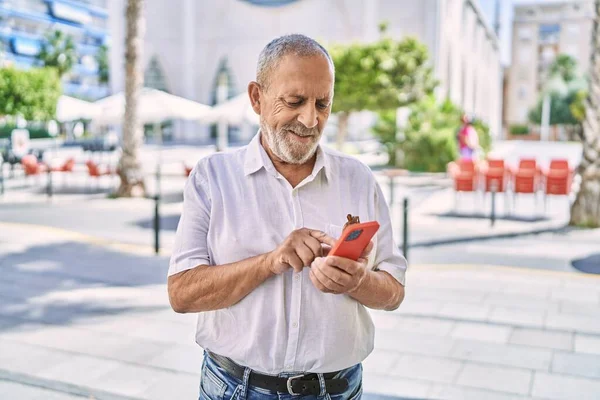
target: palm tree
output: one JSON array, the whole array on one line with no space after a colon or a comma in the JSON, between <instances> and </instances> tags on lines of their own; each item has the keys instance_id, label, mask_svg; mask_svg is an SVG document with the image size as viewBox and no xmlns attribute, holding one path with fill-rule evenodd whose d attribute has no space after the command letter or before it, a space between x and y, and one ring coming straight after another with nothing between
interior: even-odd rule
<instances>
[{"instance_id":1,"label":"palm tree","mask_svg":"<svg viewBox=\"0 0 600 400\"><path fill-rule=\"evenodd\" d=\"M590 70L590 85L586 103L586 114L581 135L583 146L583 157L578 171L582 178L581 186L571 210L571 225L594 227L600 227L600 97L600 0L596 0L595 7L595 18L592 41L592 58Z\"/></svg>"},{"instance_id":2,"label":"palm tree","mask_svg":"<svg viewBox=\"0 0 600 400\"><path fill-rule=\"evenodd\" d=\"M119 197L145 196L146 192L143 173L138 156L138 152L143 140L142 124L139 120L137 110L139 93L143 84L142 61L142 55L145 26L145 20L143 11L144 5L144 0L128 0L126 11L126 43L125 66L126 70L125 79L125 109L123 125L123 138L122 155L118 166L121 182L116 194Z\"/></svg>"},{"instance_id":3,"label":"palm tree","mask_svg":"<svg viewBox=\"0 0 600 400\"><path fill-rule=\"evenodd\" d=\"M56 68L60 77L62 77L71 70L78 60L78 56L75 44L72 36L65 33L59 30L50 31L46 36L46 40L42 43L40 51L37 58L42 62L45 67L52 67Z\"/></svg>"}]
</instances>

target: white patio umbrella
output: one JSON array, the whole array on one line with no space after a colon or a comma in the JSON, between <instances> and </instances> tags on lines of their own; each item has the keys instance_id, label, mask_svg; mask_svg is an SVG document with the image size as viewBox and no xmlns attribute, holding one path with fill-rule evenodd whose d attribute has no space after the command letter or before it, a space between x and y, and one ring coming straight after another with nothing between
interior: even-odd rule
<instances>
[{"instance_id":1,"label":"white patio umbrella","mask_svg":"<svg viewBox=\"0 0 600 400\"><path fill-rule=\"evenodd\" d=\"M245 123L259 124L259 117L253 110L250 104L248 94L244 92L229 100L215 106L204 116L200 120L201 122L209 124L214 123L223 122L229 125L241 125Z\"/></svg>"},{"instance_id":2,"label":"white patio umbrella","mask_svg":"<svg viewBox=\"0 0 600 400\"><path fill-rule=\"evenodd\" d=\"M150 88L143 88L139 96L139 103L138 115L142 123L159 123L165 120L172 119L199 120L211 110L212 107L158 90ZM99 109L99 114L94 121L100 124L122 124L125 107L125 94L121 92L95 102Z\"/></svg>"},{"instance_id":3,"label":"white patio umbrella","mask_svg":"<svg viewBox=\"0 0 600 400\"><path fill-rule=\"evenodd\" d=\"M99 115L99 107L94 103L89 102L68 96L63 95L58 99L56 114L56 119L61 122L75 121L81 119L88 119L93 120Z\"/></svg>"}]
</instances>

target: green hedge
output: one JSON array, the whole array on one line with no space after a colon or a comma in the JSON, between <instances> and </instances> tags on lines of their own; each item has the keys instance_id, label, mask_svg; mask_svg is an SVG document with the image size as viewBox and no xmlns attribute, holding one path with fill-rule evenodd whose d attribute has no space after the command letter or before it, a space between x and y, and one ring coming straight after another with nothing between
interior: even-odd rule
<instances>
[{"instance_id":1,"label":"green hedge","mask_svg":"<svg viewBox=\"0 0 600 400\"><path fill-rule=\"evenodd\" d=\"M43 126L28 126L26 129L29 131L30 139L38 139L49 138L51 137L48 132L47 128ZM11 138L11 133L16 127L15 125L7 124L0 127L0 138Z\"/></svg>"},{"instance_id":2,"label":"green hedge","mask_svg":"<svg viewBox=\"0 0 600 400\"><path fill-rule=\"evenodd\" d=\"M514 135L525 135L530 133L530 130L528 125L522 124L513 124L515 125L511 125L509 129L511 134Z\"/></svg>"}]
</instances>

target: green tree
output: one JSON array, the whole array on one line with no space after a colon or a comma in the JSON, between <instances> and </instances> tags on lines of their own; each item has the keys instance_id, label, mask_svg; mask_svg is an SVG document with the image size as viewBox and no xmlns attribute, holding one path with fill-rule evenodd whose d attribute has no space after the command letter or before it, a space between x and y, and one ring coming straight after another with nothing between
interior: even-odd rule
<instances>
[{"instance_id":1,"label":"green tree","mask_svg":"<svg viewBox=\"0 0 600 400\"><path fill-rule=\"evenodd\" d=\"M26 120L41 121L49 120L55 117L57 101L62 93L61 83L56 70L52 68L34 68L27 70L19 70L12 68L0 68L0 115L16 116L21 114Z\"/></svg>"},{"instance_id":2,"label":"green tree","mask_svg":"<svg viewBox=\"0 0 600 400\"><path fill-rule=\"evenodd\" d=\"M365 110L374 111L394 110L418 100L433 91L436 85L430 65L426 46L413 38L406 38L400 41L385 36L385 26L381 26L382 37L374 43L360 43L333 46L330 51L336 70L334 91L335 95L332 111L338 115L338 126L337 141L338 150L343 145L347 132L349 118L351 113Z\"/></svg>"},{"instance_id":3,"label":"green tree","mask_svg":"<svg viewBox=\"0 0 600 400\"><path fill-rule=\"evenodd\" d=\"M109 65L108 48L106 45L102 45L99 49L96 55L96 60L98 65L99 83L108 83L110 78L109 71Z\"/></svg>"},{"instance_id":4,"label":"green tree","mask_svg":"<svg viewBox=\"0 0 600 400\"><path fill-rule=\"evenodd\" d=\"M582 177L580 188L575 201L572 206L570 224L579 226L600 227L600 85L600 0L596 0L595 7L594 27L592 37L592 57L590 67L590 90L584 105L586 110L581 133L581 140L583 144L583 156L578 172Z\"/></svg>"},{"instance_id":5,"label":"green tree","mask_svg":"<svg viewBox=\"0 0 600 400\"><path fill-rule=\"evenodd\" d=\"M576 60L568 55L559 55L548 70L548 78L537 102L535 107L531 109L528 116L530 122L538 125L542 125L542 113L545 96L549 96L550 102L550 125L564 125L568 132L573 135L580 130L580 123L584 117L585 110L582 106L582 97L585 97L588 87L587 83L578 71Z\"/></svg>"},{"instance_id":6,"label":"green tree","mask_svg":"<svg viewBox=\"0 0 600 400\"><path fill-rule=\"evenodd\" d=\"M78 56L75 44L72 36L65 33L59 30L55 30L50 32L46 35L46 39L42 44L40 52L38 55L39 60L47 67L54 67L58 71L59 77L63 77L66 73L70 72L73 67L77 62Z\"/></svg>"}]
</instances>

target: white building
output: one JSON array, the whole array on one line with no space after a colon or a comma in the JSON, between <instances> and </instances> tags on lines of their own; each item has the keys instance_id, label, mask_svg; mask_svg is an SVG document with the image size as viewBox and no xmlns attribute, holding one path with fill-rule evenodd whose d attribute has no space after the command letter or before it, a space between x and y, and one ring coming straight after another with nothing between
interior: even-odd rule
<instances>
[{"instance_id":1,"label":"white building","mask_svg":"<svg viewBox=\"0 0 600 400\"><path fill-rule=\"evenodd\" d=\"M594 0L582 0L575 2L524 4L515 7L513 26L512 49L512 63L509 75L506 116L508 124L520 124L527 123L529 110L537 103L541 89L546 81L546 73L548 68L559 54L567 54L576 59L580 70L585 72L589 69L594 12Z\"/></svg>"},{"instance_id":2,"label":"white building","mask_svg":"<svg viewBox=\"0 0 600 400\"><path fill-rule=\"evenodd\" d=\"M502 89L500 52L497 39L474 0L230 0L208 1L184 0L147 0L146 18L147 22L145 54L147 85L162 86L171 93L208 104L215 104L218 78L228 80L231 96L246 90L248 82L254 79L257 57L262 48L273 38L288 33L302 33L314 38L326 46L331 43L377 40L379 22L388 22L388 33L397 38L413 35L427 45L440 86L438 93L440 98L448 96L467 111L487 121L496 135L500 130ZM110 1L112 47L111 51L112 91L118 91L124 88L123 65L125 24L124 19L124 0ZM194 125L178 126L177 136L189 137L206 134L207 130Z\"/></svg>"}]
</instances>

